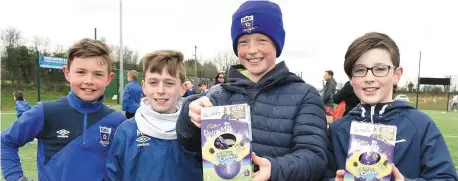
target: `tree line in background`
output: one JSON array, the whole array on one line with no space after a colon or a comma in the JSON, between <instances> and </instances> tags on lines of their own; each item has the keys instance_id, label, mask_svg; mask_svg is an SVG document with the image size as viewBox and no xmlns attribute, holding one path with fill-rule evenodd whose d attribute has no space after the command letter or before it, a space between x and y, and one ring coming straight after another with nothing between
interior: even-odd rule
<instances>
[{"instance_id":1,"label":"tree line in background","mask_svg":"<svg viewBox=\"0 0 458 181\"><path fill-rule=\"evenodd\" d=\"M436 94L447 92L447 90L450 90L450 92L455 93L457 93L458 92L457 87L457 85L452 83L451 85L420 85L420 92L424 92ZM396 92L401 93L405 93L416 92L417 86L418 85L411 81L408 81L404 87L398 87L396 90ZM452 79L451 82L453 82Z\"/></svg>"},{"instance_id":2,"label":"tree line in background","mask_svg":"<svg viewBox=\"0 0 458 181\"><path fill-rule=\"evenodd\" d=\"M68 86L63 74L62 70L58 69L41 68L37 69L38 55L61 57L67 57L67 48L57 44L53 50L50 39L45 37L35 36L27 41L20 30L13 28L7 28L0 31L0 49L1 71L1 81L3 89L35 89L37 72L39 70L41 89L47 91L59 92L68 90ZM198 77L213 80L218 72L223 72L227 77L227 72L230 66L238 63L238 59L234 56L232 52L219 52L210 60L199 60L189 59L185 60L185 66L188 77ZM124 47L123 52L124 70L136 70L142 73L143 63L138 53L128 47ZM438 93L442 93L449 89L447 86L424 85L420 86L420 92ZM115 62L112 69L119 69L120 66L119 45L109 45L112 50L112 58ZM397 88L397 92L402 93L416 92L417 86L415 82L407 82L405 85ZM458 92L456 84L452 84L450 88L451 92ZM338 83L337 88L341 89L344 83ZM106 39L102 36L99 40L106 43Z\"/></svg>"},{"instance_id":3,"label":"tree line in background","mask_svg":"<svg viewBox=\"0 0 458 181\"><path fill-rule=\"evenodd\" d=\"M40 83L42 91L51 91L58 92L68 90L68 86L63 74L62 70L58 69L41 68L37 69L38 59L38 55L60 57L67 58L67 48L57 44L54 49L51 48L52 44L50 39L45 37L36 36L26 41L20 30L13 28L7 28L0 31L0 46L1 76L2 90L7 89L33 89L36 85L37 71L39 71L40 79ZM238 63L237 59L232 53L222 52L216 55L212 60L200 60L188 59L184 62L188 77L196 77L209 79L213 80L218 72L224 72L226 76L230 66ZM143 63L138 53L128 47L124 47L122 56L124 61L123 66L124 70L136 70L142 73ZM112 50L112 57L115 62L112 69L119 69L120 65L119 46L115 45L109 45ZM101 37L99 41L106 42L105 38Z\"/></svg>"},{"instance_id":4,"label":"tree line in background","mask_svg":"<svg viewBox=\"0 0 458 181\"><path fill-rule=\"evenodd\" d=\"M457 85L452 83L450 86L440 85L421 85L420 88L420 92L430 93L437 94L443 93L447 91L448 90L453 93L457 93L458 92ZM399 93L411 93L416 92L417 87L416 83L412 82L413 81L409 81L403 86L399 86L396 88L396 92ZM344 83L340 82L336 86L338 90L342 89ZM453 82L453 79L450 81Z\"/></svg>"}]
</instances>

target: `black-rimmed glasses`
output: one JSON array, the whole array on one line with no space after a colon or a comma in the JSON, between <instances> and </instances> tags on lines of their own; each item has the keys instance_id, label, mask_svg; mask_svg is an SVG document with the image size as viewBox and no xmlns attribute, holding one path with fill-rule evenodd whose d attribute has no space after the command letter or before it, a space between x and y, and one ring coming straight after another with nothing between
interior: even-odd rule
<instances>
[{"instance_id":1,"label":"black-rimmed glasses","mask_svg":"<svg viewBox=\"0 0 458 181\"><path fill-rule=\"evenodd\" d=\"M368 71L371 70L372 74L377 77L382 77L387 76L391 68L395 68L397 66L380 65L378 65L370 68L362 66L359 66L353 67L352 72L352 76L355 77L364 77L366 76Z\"/></svg>"}]
</instances>

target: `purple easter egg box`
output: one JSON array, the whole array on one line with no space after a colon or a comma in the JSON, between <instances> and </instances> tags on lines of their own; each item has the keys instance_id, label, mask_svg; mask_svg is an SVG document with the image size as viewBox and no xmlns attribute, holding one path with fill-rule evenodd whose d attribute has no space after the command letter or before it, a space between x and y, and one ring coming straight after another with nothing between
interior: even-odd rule
<instances>
[{"instance_id":1,"label":"purple easter egg box","mask_svg":"<svg viewBox=\"0 0 458 181\"><path fill-rule=\"evenodd\" d=\"M344 181L390 181L392 174L392 167L397 127L392 125L375 124L353 121L351 124L349 145L346 163Z\"/></svg>"},{"instance_id":2,"label":"purple easter egg box","mask_svg":"<svg viewBox=\"0 0 458 181\"><path fill-rule=\"evenodd\" d=\"M251 128L250 107L246 104L239 104L235 105L219 106L201 108L201 135L202 145L203 171L204 181L234 180L239 181L251 181L253 172L251 160Z\"/></svg>"}]
</instances>

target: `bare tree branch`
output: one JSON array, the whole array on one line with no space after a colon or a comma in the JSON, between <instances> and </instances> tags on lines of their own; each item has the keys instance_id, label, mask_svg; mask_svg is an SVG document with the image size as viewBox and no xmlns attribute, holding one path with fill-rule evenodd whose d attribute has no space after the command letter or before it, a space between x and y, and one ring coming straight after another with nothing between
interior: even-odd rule
<instances>
[{"instance_id":1,"label":"bare tree branch","mask_svg":"<svg viewBox=\"0 0 458 181\"><path fill-rule=\"evenodd\" d=\"M59 44L57 45L56 46L55 52L64 52L63 46Z\"/></svg>"},{"instance_id":2,"label":"bare tree branch","mask_svg":"<svg viewBox=\"0 0 458 181\"><path fill-rule=\"evenodd\" d=\"M22 34L19 30L12 28L6 28L8 29L4 29L1 31L0 38L1 43L4 47L8 47L10 46L15 47L19 46L20 42L22 39Z\"/></svg>"},{"instance_id":3,"label":"bare tree branch","mask_svg":"<svg viewBox=\"0 0 458 181\"><path fill-rule=\"evenodd\" d=\"M33 39L33 45L35 49L40 51L42 54L46 54L51 51L49 50L50 44L50 39L48 37L34 36Z\"/></svg>"},{"instance_id":4,"label":"bare tree branch","mask_svg":"<svg viewBox=\"0 0 458 181\"><path fill-rule=\"evenodd\" d=\"M238 64L238 58L231 53L225 52L219 52L214 58L214 62L220 72L227 72L227 71L230 67L230 66Z\"/></svg>"}]
</instances>

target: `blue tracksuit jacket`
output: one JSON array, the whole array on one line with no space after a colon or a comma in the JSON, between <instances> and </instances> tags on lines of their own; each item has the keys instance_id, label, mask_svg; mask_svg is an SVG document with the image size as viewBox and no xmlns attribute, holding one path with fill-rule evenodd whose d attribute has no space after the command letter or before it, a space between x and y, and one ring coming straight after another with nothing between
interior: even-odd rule
<instances>
[{"instance_id":1,"label":"blue tracksuit jacket","mask_svg":"<svg viewBox=\"0 0 458 181\"><path fill-rule=\"evenodd\" d=\"M2 173L7 181L16 181L24 175L20 163L17 149L36 138L38 139L37 155L38 179L41 181L56 181L60 180L71 181L94 180L102 180L104 174L106 161L106 156L116 129L126 118L121 112L117 112L103 104L103 96L96 102L91 103L83 101L71 92L69 94L55 101L40 102L29 111L25 112L13 125L1 132L1 165Z\"/></svg>"}]
</instances>

